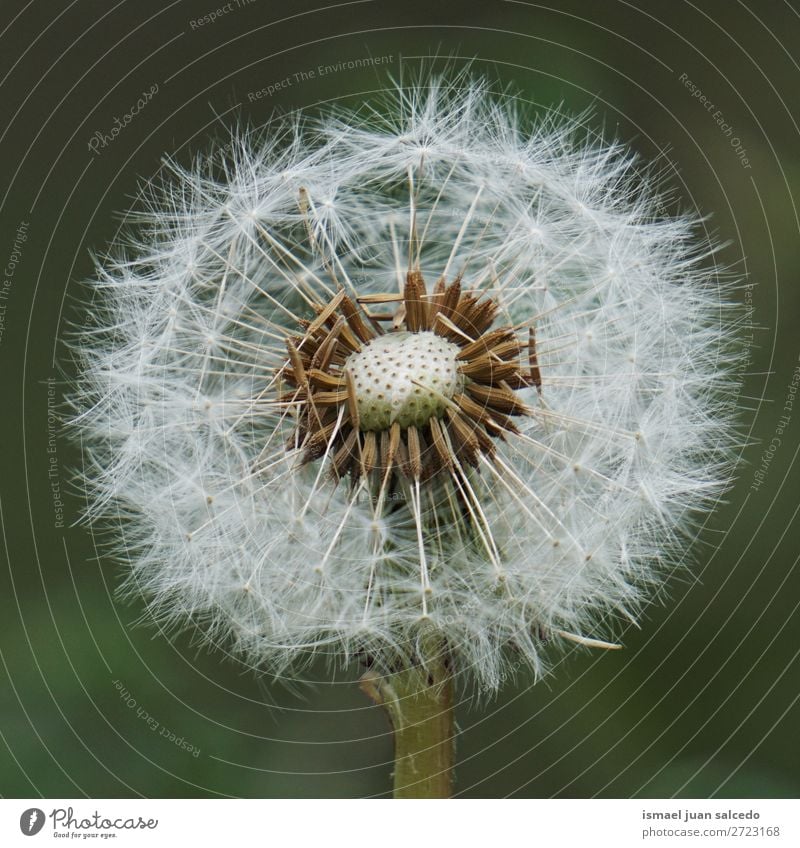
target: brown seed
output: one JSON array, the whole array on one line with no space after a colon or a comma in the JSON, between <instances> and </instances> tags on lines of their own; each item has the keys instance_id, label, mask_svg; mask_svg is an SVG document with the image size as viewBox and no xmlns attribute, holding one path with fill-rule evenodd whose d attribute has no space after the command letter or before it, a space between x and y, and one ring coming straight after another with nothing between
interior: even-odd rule
<instances>
[{"instance_id":1,"label":"brown seed","mask_svg":"<svg viewBox=\"0 0 800 848\"><path fill-rule=\"evenodd\" d=\"M355 429L359 429L360 421L358 408L356 391L352 375L349 371L345 371L347 394L347 400L348 412L351 424Z\"/></svg>"},{"instance_id":2,"label":"brown seed","mask_svg":"<svg viewBox=\"0 0 800 848\"><path fill-rule=\"evenodd\" d=\"M422 462L419 432L415 426L409 426L406 432L406 439L408 448L409 464L412 478L416 480L420 479L422 472Z\"/></svg>"},{"instance_id":3,"label":"brown seed","mask_svg":"<svg viewBox=\"0 0 800 848\"><path fill-rule=\"evenodd\" d=\"M496 385L506 378L516 375L519 370L518 363L494 360L487 355L462 364L459 370L464 375L480 382Z\"/></svg>"},{"instance_id":4,"label":"brown seed","mask_svg":"<svg viewBox=\"0 0 800 848\"><path fill-rule=\"evenodd\" d=\"M434 449L443 467L448 468L452 465L452 456L438 419L434 417L429 420L429 425Z\"/></svg>"},{"instance_id":5,"label":"brown seed","mask_svg":"<svg viewBox=\"0 0 800 848\"><path fill-rule=\"evenodd\" d=\"M417 332L428 329L427 304L422 300L426 292L424 280L419 271L408 271L404 292L404 300L406 311L406 324L409 332Z\"/></svg>"},{"instance_id":6,"label":"brown seed","mask_svg":"<svg viewBox=\"0 0 800 848\"><path fill-rule=\"evenodd\" d=\"M450 430L457 449L461 452L467 463L473 466L477 466L477 458L480 446L475 428L471 427L464 418L452 409L447 409L447 415L449 420Z\"/></svg>"},{"instance_id":7,"label":"brown seed","mask_svg":"<svg viewBox=\"0 0 800 848\"><path fill-rule=\"evenodd\" d=\"M348 391L345 389L337 391L327 391L315 392L312 397L312 401L317 407L333 405L339 405L346 402L348 397Z\"/></svg>"},{"instance_id":8,"label":"brown seed","mask_svg":"<svg viewBox=\"0 0 800 848\"><path fill-rule=\"evenodd\" d=\"M360 316L357 308L351 299L345 296L342 300L342 312L348 324L357 337L360 341L366 343L375 338L375 333L369 328L364 323Z\"/></svg>"},{"instance_id":9,"label":"brown seed","mask_svg":"<svg viewBox=\"0 0 800 848\"><path fill-rule=\"evenodd\" d=\"M341 388L344 384L343 374L339 373L335 374L317 369L310 369L306 376L309 383L313 386L318 386L322 388L337 390Z\"/></svg>"},{"instance_id":10,"label":"brown seed","mask_svg":"<svg viewBox=\"0 0 800 848\"><path fill-rule=\"evenodd\" d=\"M362 474L366 475L374 469L378 458L377 440L375 432L369 431L364 434L364 442L360 458Z\"/></svg>"},{"instance_id":11,"label":"brown seed","mask_svg":"<svg viewBox=\"0 0 800 848\"><path fill-rule=\"evenodd\" d=\"M345 322L344 318L340 317L335 324L317 350L314 355L311 362L311 367L316 368L322 371L326 371L336 352L338 342L338 338Z\"/></svg>"},{"instance_id":12,"label":"brown seed","mask_svg":"<svg viewBox=\"0 0 800 848\"><path fill-rule=\"evenodd\" d=\"M503 327L481 336L474 341L464 346L459 353L457 358L460 360L467 360L477 356L489 353L495 346L508 341L514 338L513 330L507 327Z\"/></svg>"},{"instance_id":13,"label":"brown seed","mask_svg":"<svg viewBox=\"0 0 800 848\"><path fill-rule=\"evenodd\" d=\"M447 318L452 318L453 312L457 308L461 295L461 277L459 276L448 286L442 299L441 308L440 313Z\"/></svg>"},{"instance_id":14,"label":"brown seed","mask_svg":"<svg viewBox=\"0 0 800 848\"><path fill-rule=\"evenodd\" d=\"M328 304L324 308L320 309L317 316L308 327L307 334L310 335L323 326L326 322L334 313L345 296L345 291L341 288Z\"/></svg>"},{"instance_id":15,"label":"brown seed","mask_svg":"<svg viewBox=\"0 0 800 848\"><path fill-rule=\"evenodd\" d=\"M381 293L379 294L369 294L358 297L356 301L360 304L382 303L395 302L402 302L404 298L404 295L400 293Z\"/></svg>"},{"instance_id":16,"label":"brown seed","mask_svg":"<svg viewBox=\"0 0 800 848\"><path fill-rule=\"evenodd\" d=\"M530 377L539 394L541 394L542 384L542 380L541 373L538 362L538 357L536 351L535 328L533 325L529 330L528 352L530 373Z\"/></svg>"},{"instance_id":17,"label":"brown seed","mask_svg":"<svg viewBox=\"0 0 800 848\"><path fill-rule=\"evenodd\" d=\"M352 466L356 458L356 445L358 436L358 432L354 429L350 429L342 444L335 452L332 459L332 463L334 474L339 477L343 477Z\"/></svg>"},{"instance_id":18,"label":"brown seed","mask_svg":"<svg viewBox=\"0 0 800 848\"><path fill-rule=\"evenodd\" d=\"M519 399L514 392L504 386L485 386L474 382L466 384L466 390L473 399L484 406L512 415L524 414L525 406Z\"/></svg>"},{"instance_id":19,"label":"brown seed","mask_svg":"<svg viewBox=\"0 0 800 848\"><path fill-rule=\"evenodd\" d=\"M290 338L286 338L286 344L287 350L292 367L292 380L298 385L303 385L306 380L305 369L298 350Z\"/></svg>"}]
</instances>

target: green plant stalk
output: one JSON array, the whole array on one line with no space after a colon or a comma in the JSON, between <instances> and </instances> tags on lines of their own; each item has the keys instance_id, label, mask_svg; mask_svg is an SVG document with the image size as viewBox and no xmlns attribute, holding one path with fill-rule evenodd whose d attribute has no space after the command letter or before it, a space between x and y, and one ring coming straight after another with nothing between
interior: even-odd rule
<instances>
[{"instance_id":1,"label":"green plant stalk","mask_svg":"<svg viewBox=\"0 0 800 848\"><path fill-rule=\"evenodd\" d=\"M449 798L452 793L455 730L454 726L452 673L444 656L426 662L425 666L414 666L383 677L369 671L362 677L361 687L375 702L381 704L387 711L394 734L394 798Z\"/></svg>"}]
</instances>

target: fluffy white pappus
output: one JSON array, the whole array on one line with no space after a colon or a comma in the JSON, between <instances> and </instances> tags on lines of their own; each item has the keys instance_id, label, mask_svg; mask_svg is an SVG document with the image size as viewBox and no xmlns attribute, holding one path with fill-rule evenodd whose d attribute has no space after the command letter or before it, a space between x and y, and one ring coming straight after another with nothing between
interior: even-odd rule
<instances>
[{"instance_id":1,"label":"fluffy white pappus","mask_svg":"<svg viewBox=\"0 0 800 848\"><path fill-rule=\"evenodd\" d=\"M116 553L129 569L126 588L149 597L153 612L170 624L197 622L212 641L231 645L253 664L283 674L316 654L341 664L358 656L382 669L417 660L432 637L454 655L456 671L491 692L521 660L540 673L550 643L604 645L616 620L632 621L650 591L685 557L697 516L714 505L731 471L731 302L691 216L666 218L658 212L654 173L638 167L623 147L590 138L579 120L551 116L531 121L484 82L463 77L394 88L379 104L237 135L228 145L151 185L135 234L100 262L91 297L96 322L76 343L82 363L73 422L87 448L84 475L89 517L112 525ZM495 302L497 321L535 347L537 377L517 391L526 413L468 468L462 464L425 482L400 480L391 489L332 474L333 448L305 461L296 407L281 388L288 344L342 290L352 299L402 290L412 268L429 281L460 279L462 288ZM349 413L340 407L334 432Z\"/></svg>"}]
</instances>

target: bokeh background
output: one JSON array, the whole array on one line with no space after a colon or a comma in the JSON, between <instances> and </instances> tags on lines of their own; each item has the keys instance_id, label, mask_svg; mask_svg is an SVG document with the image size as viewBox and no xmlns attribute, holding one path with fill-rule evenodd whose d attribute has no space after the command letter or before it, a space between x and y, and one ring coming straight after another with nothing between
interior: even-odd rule
<instances>
[{"instance_id":1,"label":"bokeh background","mask_svg":"<svg viewBox=\"0 0 800 848\"><path fill-rule=\"evenodd\" d=\"M457 792L465 797L765 797L798 795L798 490L799 400L781 427L787 389L800 362L797 199L800 174L797 92L800 88L800 12L796 3L722 0L551 2L436 0L357 0L343 3L198 0L2 0L0 7L0 187L2 191L0 325L0 486L3 533L0 558L0 792L3 796L348 797L386 794L390 788L391 741L384 715L356 688L357 667L332 678L321 668L306 675L317 683L292 690L245 670L229 657L196 648L191 632L167 637L140 620L141 608L114 600L119 568L97 556L90 533L73 525L81 504L69 490L70 469L80 460L47 413L63 396L64 337L70 323L82 321L75 282L91 273L90 250L106 247L143 179L156 173L166 153L186 162L239 119L259 124L274 114L337 100L357 103L424 58L474 61L474 68L513 86L532 109L593 110L594 127L629 141L647 159L660 158L679 207L700 209L723 247L720 259L749 285L739 295L752 309L739 374L744 447L736 486L692 546L693 569L675 578L647 612L641 630L627 629L621 653L571 652L542 683L521 674L491 703L459 705ZM88 146L155 85L148 105L103 148ZM299 82L294 74L372 56L381 61L379 69L344 69ZM688 80L713 103L728 131L687 87ZM196 21L221 8L219 19L201 26ZM270 94L269 87L290 77L292 83Z\"/></svg>"}]
</instances>

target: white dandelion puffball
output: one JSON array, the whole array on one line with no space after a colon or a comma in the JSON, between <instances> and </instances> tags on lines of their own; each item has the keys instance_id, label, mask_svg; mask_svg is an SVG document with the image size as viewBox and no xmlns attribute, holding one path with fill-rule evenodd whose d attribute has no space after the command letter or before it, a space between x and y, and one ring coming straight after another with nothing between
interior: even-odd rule
<instances>
[{"instance_id":1,"label":"white dandelion puffball","mask_svg":"<svg viewBox=\"0 0 800 848\"><path fill-rule=\"evenodd\" d=\"M153 613L169 624L191 622L259 667L282 673L317 654L341 664L357 656L384 670L423 659L426 644L444 644L460 672L490 691L505 678L507 657L542 671L544 644L566 640L602 646L614 619L632 621L644 596L680 557L693 514L710 507L724 488L731 423L724 391L730 373L726 303L706 247L694 244L695 219L663 217L648 180L624 148L588 138L579 121L555 117L531 122L485 82L462 78L393 89L384 102L353 114L338 111L236 136L230 144L150 186L140 226L101 261L90 300L95 323L77 342L81 361L74 422L88 451L83 474L89 518L113 525L116 555L129 566L126 588L148 597Z\"/></svg>"}]
</instances>

